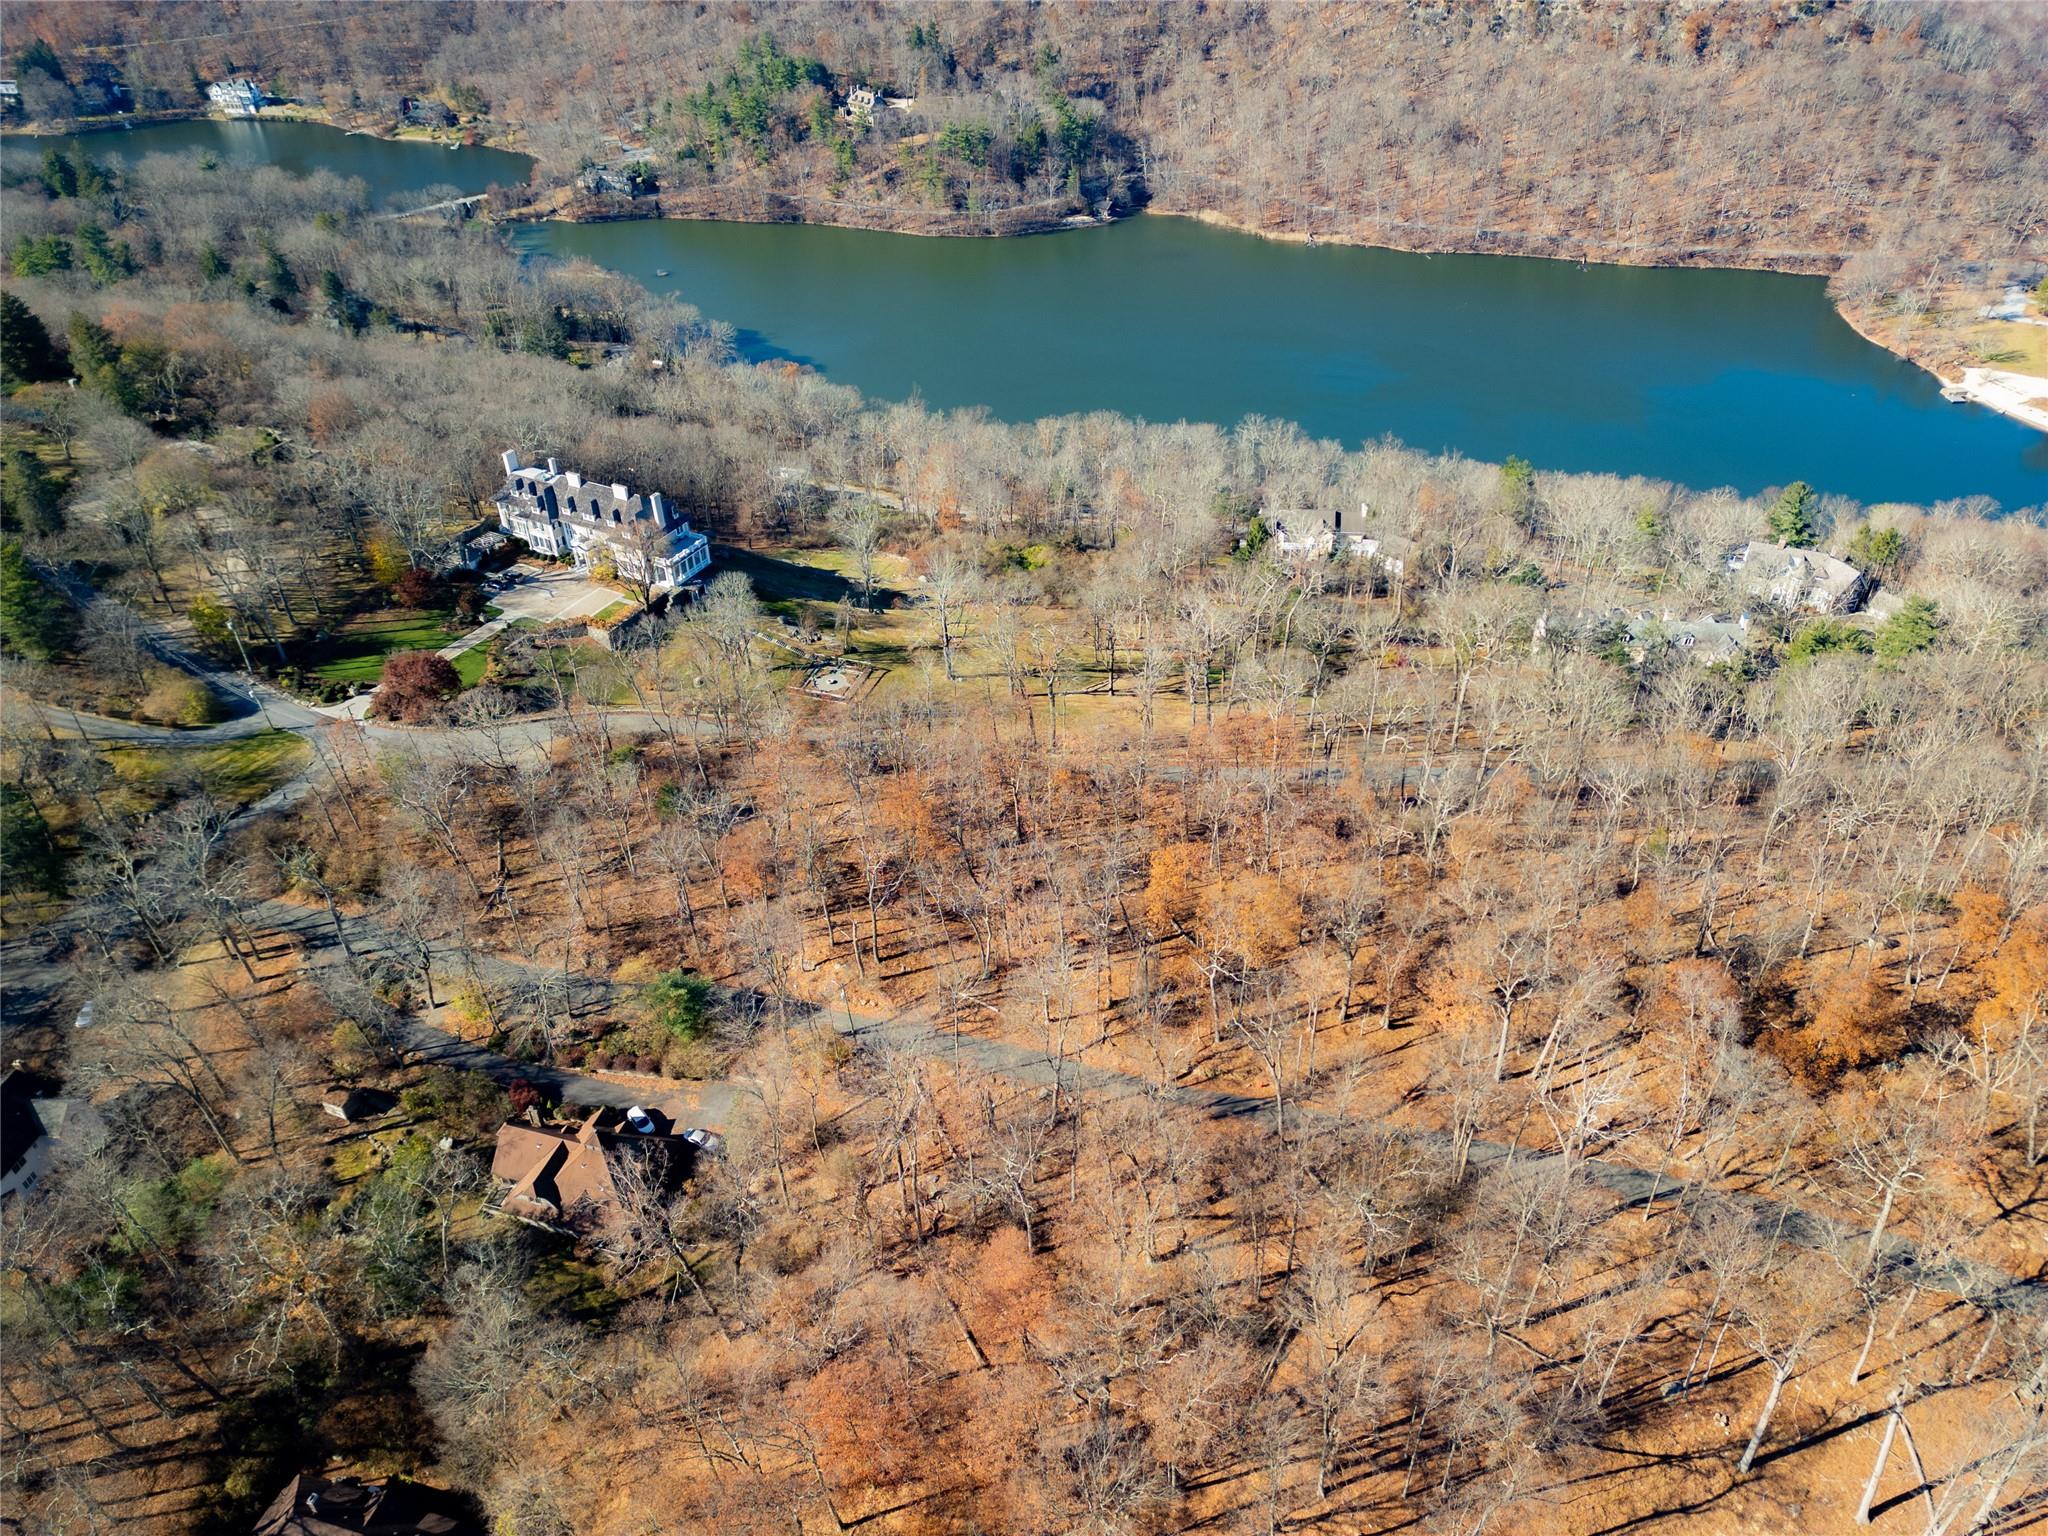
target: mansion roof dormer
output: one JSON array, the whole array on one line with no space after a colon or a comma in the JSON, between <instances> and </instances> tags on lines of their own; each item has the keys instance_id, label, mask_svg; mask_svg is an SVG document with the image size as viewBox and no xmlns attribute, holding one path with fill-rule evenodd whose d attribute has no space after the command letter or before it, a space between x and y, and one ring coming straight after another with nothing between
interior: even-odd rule
<instances>
[{"instance_id":1,"label":"mansion roof dormer","mask_svg":"<svg viewBox=\"0 0 2048 1536\"><path fill-rule=\"evenodd\" d=\"M594 567L602 550L611 568L657 592L682 587L709 566L708 542L660 492L636 493L625 484L588 481L576 470L564 470L553 457L543 465L526 466L515 449L501 455L508 480L493 499L502 530L525 541L537 554L573 560L580 569Z\"/></svg>"}]
</instances>

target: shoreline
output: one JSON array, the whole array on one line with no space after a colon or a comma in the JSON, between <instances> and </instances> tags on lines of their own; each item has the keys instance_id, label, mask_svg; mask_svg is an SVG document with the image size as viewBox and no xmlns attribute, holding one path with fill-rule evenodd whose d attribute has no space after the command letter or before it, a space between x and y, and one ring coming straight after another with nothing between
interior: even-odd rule
<instances>
[{"instance_id":1,"label":"shoreline","mask_svg":"<svg viewBox=\"0 0 2048 1536\"><path fill-rule=\"evenodd\" d=\"M396 144L412 144L443 149L484 149L523 156L537 166L538 160L525 149L506 141L480 138L474 143L465 143L458 129L451 138L432 133L408 134L381 127L349 126L335 120L325 109L292 103L250 117L229 115L208 109L179 108L122 114L116 117L85 120L70 129L33 125L0 127L0 144L15 139L35 141L108 135L190 122L235 123L300 123L329 129L344 136L362 136Z\"/></svg>"},{"instance_id":2,"label":"shoreline","mask_svg":"<svg viewBox=\"0 0 2048 1536\"><path fill-rule=\"evenodd\" d=\"M811 215L798 205L812 200L778 193L752 194L771 207L756 211L667 206L654 211L576 212L560 206L550 209L534 206L495 216L500 222L586 224L651 221L799 224L920 238L1001 239L1086 232L1140 217L1179 218L1281 244L1329 246L1427 256L1467 256L1535 260L1627 269L1659 268L1740 271L1827 280L1832 270L1789 266L1778 262L1735 263L1698 250L1660 253L1660 260L1625 260L1610 252L1574 256L1553 252L1458 245L1261 228L1216 210L1146 205L1120 217L1081 224L1059 219L1002 229L949 227L923 228ZM1944 388L1958 383L1922 356L1873 332L1829 293L1828 305L1864 341L1933 377ZM1980 402L2029 426L2039 423L2005 410L1990 399ZM1559 242L1562 237L1520 236L1512 238Z\"/></svg>"},{"instance_id":3,"label":"shoreline","mask_svg":"<svg viewBox=\"0 0 2048 1536\"><path fill-rule=\"evenodd\" d=\"M1911 349L1905 341L1895 343L1876 331L1862 311L1833 301L1836 313L1862 339L1936 378L1946 399L1969 401L2035 430L2048 433L2048 408L2028 400L2048 399L2048 381L1977 365L1967 365L1952 371L1953 365L1939 363ZM1997 381L2009 378L2037 382L2038 392L2031 397Z\"/></svg>"},{"instance_id":4,"label":"shoreline","mask_svg":"<svg viewBox=\"0 0 2048 1536\"><path fill-rule=\"evenodd\" d=\"M1732 260L1724 253L1703 248L1634 248L1653 253L1642 259L1629 259L1613 247L1583 241L1580 255L1566 251L1514 248L1520 243L1567 244L1567 236L1488 231L1492 241L1461 241L1403 240L1391 235L1364 237L1347 234L1264 228L1214 209L1172 207L1152 203L1140 211L1147 214L1188 219L1278 243L1383 250L1405 254L1504 257L1626 269L1662 268L1759 272L1788 276L1827 278L1843 258L1822 253L1803 253L1782 259Z\"/></svg>"},{"instance_id":5,"label":"shoreline","mask_svg":"<svg viewBox=\"0 0 2048 1536\"><path fill-rule=\"evenodd\" d=\"M488 217L500 223L558 222L584 224L654 220L807 225L927 238L1008 239L1099 229L1138 216L1181 218L1276 243L1384 250L1413 255L1507 257L1608 267L1747 271L1826 279L1840 267L1846 253L1778 252L1745 259L1738 253L1703 248L1613 247L1596 241L1508 230L1483 230L1468 238L1402 237L1397 226L1367 235L1265 226L1218 208L1152 200L1115 219L1055 212L1046 204L975 213L831 199L761 188L716 188L648 199L653 207L593 206L564 184L533 188L531 199L524 207ZM460 135L404 134L385 126L345 126L322 109L295 105L251 118L233 118L205 110L180 109L95 121L66 130L36 126L8 127L0 138L36 141L190 122L298 122L393 143L445 149L474 148L524 155L537 171L539 160L517 145L516 134L466 143ZM2004 400L2009 391L1980 392L1967 375L1994 371L1964 368L1958 375L1903 339L1894 340L1830 293L1828 303L1858 337L2010 419L2046 432L2040 408ZM1303 205L1311 212L1342 218L1337 211ZM1562 248L1576 242L1577 254Z\"/></svg>"},{"instance_id":6,"label":"shoreline","mask_svg":"<svg viewBox=\"0 0 2048 1536\"><path fill-rule=\"evenodd\" d=\"M1951 390L1959 396L2048 434L2048 381L1995 369L1972 367L1964 370L1961 379L1943 389L1946 398ZM2036 386L2031 392L2025 389L2026 384Z\"/></svg>"}]
</instances>

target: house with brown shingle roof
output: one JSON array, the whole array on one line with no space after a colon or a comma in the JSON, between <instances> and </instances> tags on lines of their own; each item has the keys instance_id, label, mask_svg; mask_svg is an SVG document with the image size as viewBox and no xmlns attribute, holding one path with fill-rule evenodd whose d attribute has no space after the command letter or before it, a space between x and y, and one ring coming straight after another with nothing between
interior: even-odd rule
<instances>
[{"instance_id":1,"label":"house with brown shingle roof","mask_svg":"<svg viewBox=\"0 0 2048 1536\"><path fill-rule=\"evenodd\" d=\"M505 1187L495 1208L507 1215L556 1230L578 1231L601 1225L621 1210L621 1180L631 1168L645 1170L662 1185L675 1182L689 1169L695 1148L674 1131L673 1123L651 1111L628 1111L600 1107L579 1124L533 1120L506 1122L498 1134L491 1172Z\"/></svg>"},{"instance_id":2,"label":"house with brown shingle roof","mask_svg":"<svg viewBox=\"0 0 2048 1536\"><path fill-rule=\"evenodd\" d=\"M254 1536L481 1536L485 1528L458 1496L396 1478L363 1481L353 1477L330 1479L302 1474L289 1482L254 1526Z\"/></svg>"}]
</instances>

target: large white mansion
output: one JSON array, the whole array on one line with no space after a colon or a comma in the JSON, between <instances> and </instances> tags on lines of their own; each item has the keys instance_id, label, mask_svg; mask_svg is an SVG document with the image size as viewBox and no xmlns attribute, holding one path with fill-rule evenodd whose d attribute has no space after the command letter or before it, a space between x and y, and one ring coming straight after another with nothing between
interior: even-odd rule
<instances>
[{"instance_id":1,"label":"large white mansion","mask_svg":"<svg viewBox=\"0 0 2048 1536\"><path fill-rule=\"evenodd\" d=\"M618 575L660 593L682 588L706 569L710 562L708 538L691 528L660 492L633 494L626 485L587 483L576 470L562 471L553 457L542 467L524 465L516 449L502 454L508 481L493 500L502 530L524 541L535 553L573 560L578 569L589 569L598 550L605 551Z\"/></svg>"}]
</instances>

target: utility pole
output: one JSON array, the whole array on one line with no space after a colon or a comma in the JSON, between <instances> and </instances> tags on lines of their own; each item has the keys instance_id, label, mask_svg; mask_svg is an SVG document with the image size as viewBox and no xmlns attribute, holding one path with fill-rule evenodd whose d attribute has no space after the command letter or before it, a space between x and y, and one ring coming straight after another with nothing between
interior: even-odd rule
<instances>
[{"instance_id":1,"label":"utility pole","mask_svg":"<svg viewBox=\"0 0 2048 1536\"><path fill-rule=\"evenodd\" d=\"M226 622L231 635L235 640L244 665L244 673L250 696L258 705L266 729L277 729L267 713L267 706L253 673L253 668L235 620L231 618Z\"/></svg>"}]
</instances>

